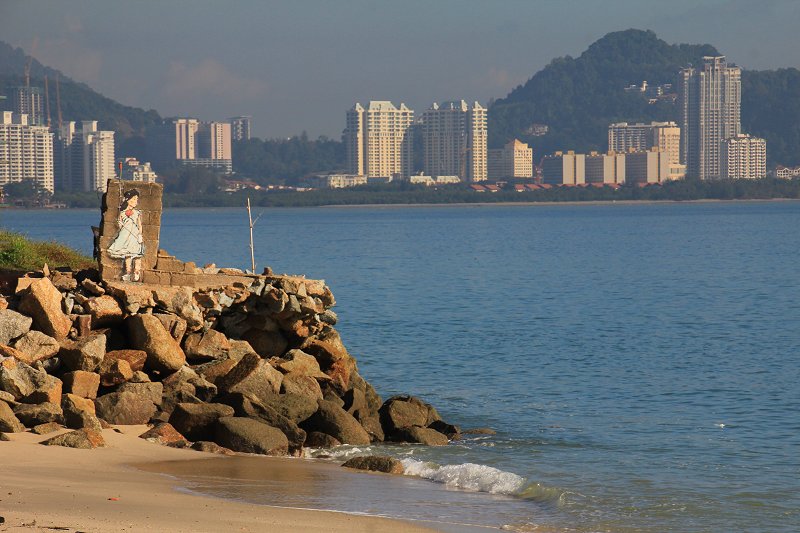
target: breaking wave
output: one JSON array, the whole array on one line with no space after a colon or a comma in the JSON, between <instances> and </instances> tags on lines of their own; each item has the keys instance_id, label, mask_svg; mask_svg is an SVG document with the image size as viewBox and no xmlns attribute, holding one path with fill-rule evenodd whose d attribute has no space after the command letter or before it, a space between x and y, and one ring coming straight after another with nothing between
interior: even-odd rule
<instances>
[{"instance_id":1,"label":"breaking wave","mask_svg":"<svg viewBox=\"0 0 800 533\"><path fill-rule=\"evenodd\" d=\"M469 463L442 466L429 462L424 462L409 458L401 459L406 475L416 476L443 484L449 487L472 491L484 492L495 494L515 495L524 487L525 481L521 476L488 466Z\"/></svg>"}]
</instances>

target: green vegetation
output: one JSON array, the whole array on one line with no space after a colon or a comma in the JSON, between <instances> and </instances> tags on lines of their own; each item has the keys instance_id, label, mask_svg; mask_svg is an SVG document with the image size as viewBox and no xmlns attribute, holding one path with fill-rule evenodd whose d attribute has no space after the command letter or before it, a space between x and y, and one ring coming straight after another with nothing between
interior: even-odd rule
<instances>
[{"instance_id":1,"label":"green vegetation","mask_svg":"<svg viewBox=\"0 0 800 533\"><path fill-rule=\"evenodd\" d=\"M594 43L578 58L564 57L555 59L523 85L517 87L508 96L493 103L489 111L490 146L497 147L516 137L532 145L537 158L557 150L602 151L607 150L607 126L614 122L679 121L677 105L664 101L651 105L641 94L624 92L622 88L647 80L650 85L674 84L679 69L691 64L702 65L702 56L721 54L712 45L670 45L656 37L654 32L632 29L608 34ZM767 142L768 165L800 165L800 71L791 68L774 71L744 71L742 78L742 127L744 132L765 138ZM536 137L524 133L534 123L547 124L550 128L546 136Z\"/></svg>"},{"instance_id":2,"label":"green vegetation","mask_svg":"<svg viewBox=\"0 0 800 533\"><path fill-rule=\"evenodd\" d=\"M51 268L66 267L77 270L93 267L95 264L93 260L70 248L55 242L48 242L32 241L20 234L3 230L0 230L0 268L5 269L27 271L41 269L45 263Z\"/></svg>"},{"instance_id":3,"label":"green vegetation","mask_svg":"<svg viewBox=\"0 0 800 533\"><path fill-rule=\"evenodd\" d=\"M304 132L302 135L284 139L261 140L256 138L233 144L233 153L234 169L236 173L245 176L262 185L294 183L308 174L330 171L343 168L345 164L345 152L343 143L323 136L311 141Z\"/></svg>"}]
</instances>

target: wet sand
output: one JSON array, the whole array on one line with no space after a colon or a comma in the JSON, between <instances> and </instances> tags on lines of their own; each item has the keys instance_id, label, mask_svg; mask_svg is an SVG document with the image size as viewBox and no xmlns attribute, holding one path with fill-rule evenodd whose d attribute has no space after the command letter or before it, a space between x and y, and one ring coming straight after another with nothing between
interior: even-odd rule
<instances>
[{"instance_id":1,"label":"wet sand","mask_svg":"<svg viewBox=\"0 0 800 533\"><path fill-rule=\"evenodd\" d=\"M162 462L185 462L188 466L196 460L219 457L195 451L175 449L148 442L136 437L146 430L146 426L122 426L120 434L110 429L102 431L108 447L88 450L41 446L37 443L57 434L41 436L30 433L10 434L11 442L0 442L0 515L4 520L0 525L0 531L19 532L43 531L94 532L141 531L164 532L213 532L228 531L251 532L277 531L340 532L382 532L421 533L439 530L400 521L371 516L250 504L198 495L181 489L176 479L158 473L152 464ZM300 494L313 489L314 465L305 462L277 459L274 471L286 489Z\"/></svg>"}]
</instances>

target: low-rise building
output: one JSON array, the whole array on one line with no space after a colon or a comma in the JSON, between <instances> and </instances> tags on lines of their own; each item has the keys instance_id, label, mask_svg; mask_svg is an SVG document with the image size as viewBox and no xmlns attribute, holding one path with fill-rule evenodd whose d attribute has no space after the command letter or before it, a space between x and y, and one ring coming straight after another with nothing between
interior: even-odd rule
<instances>
[{"instance_id":1,"label":"low-rise building","mask_svg":"<svg viewBox=\"0 0 800 533\"><path fill-rule=\"evenodd\" d=\"M533 151L527 144L515 139L507 143L502 149L492 149L488 151L488 174L490 179L499 179L516 178L529 179L533 177Z\"/></svg>"},{"instance_id":2,"label":"low-rise building","mask_svg":"<svg viewBox=\"0 0 800 533\"><path fill-rule=\"evenodd\" d=\"M613 184L620 184L625 182L626 170L626 154L611 151L606 154L599 154L596 152L592 152L585 157L585 181L588 183Z\"/></svg>"},{"instance_id":3,"label":"low-rise building","mask_svg":"<svg viewBox=\"0 0 800 533\"><path fill-rule=\"evenodd\" d=\"M156 183L158 175L153 171L149 162L141 163L138 159L131 157L126 157L118 161L118 165L121 166L121 178L124 180L145 182L146 183Z\"/></svg>"},{"instance_id":4,"label":"low-rise building","mask_svg":"<svg viewBox=\"0 0 800 533\"><path fill-rule=\"evenodd\" d=\"M643 183L647 184L658 183L663 183L669 180L669 163L668 154L655 148L651 150L625 153L625 182L629 184Z\"/></svg>"},{"instance_id":5,"label":"low-rise building","mask_svg":"<svg viewBox=\"0 0 800 533\"><path fill-rule=\"evenodd\" d=\"M778 166L775 171L775 177L781 179L790 179L800 177L800 166L794 167L788 167Z\"/></svg>"},{"instance_id":6,"label":"low-rise building","mask_svg":"<svg viewBox=\"0 0 800 533\"><path fill-rule=\"evenodd\" d=\"M722 141L721 155L721 177L729 179L758 179L766 177L766 140L761 138L753 137L747 134L740 134Z\"/></svg>"},{"instance_id":7,"label":"low-rise building","mask_svg":"<svg viewBox=\"0 0 800 533\"><path fill-rule=\"evenodd\" d=\"M565 153L559 151L552 155L545 156L541 162L543 183L554 185L574 185L586 183L585 174L585 154L575 154L573 150Z\"/></svg>"}]
</instances>

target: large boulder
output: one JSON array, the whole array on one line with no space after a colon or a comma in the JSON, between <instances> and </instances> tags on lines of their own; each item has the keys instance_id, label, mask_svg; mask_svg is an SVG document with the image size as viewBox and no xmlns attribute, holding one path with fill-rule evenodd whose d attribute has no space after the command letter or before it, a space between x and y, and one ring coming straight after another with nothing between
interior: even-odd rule
<instances>
[{"instance_id":1,"label":"large boulder","mask_svg":"<svg viewBox=\"0 0 800 533\"><path fill-rule=\"evenodd\" d=\"M0 401L0 432L21 432L25 431L25 427L15 414L11 408L7 403Z\"/></svg>"},{"instance_id":2,"label":"large boulder","mask_svg":"<svg viewBox=\"0 0 800 533\"><path fill-rule=\"evenodd\" d=\"M32 364L37 361L48 359L54 356L59 352L60 348L59 342L55 339L39 331L31 330L13 342L12 347L22 353L24 357L22 361L28 364Z\"/></svg>"},{"instance_id":3,"label":"large boulder","mask_svg":"<svg viewBox=\"0 0 800 533\"><path fill-rule=\"evenodd\" d=\"M163 384L160 382L134 382L128 381L118 387L117 392L129 392L137 395L150 401L157 406L162 405L163 395Z\"/></svg>"},{"instance_id":4,"label":"large boulder","mask_svg":"<svg viewBox=\"0 0 800 533\"><path fill-rule=\"evenodd\" d=\"M195 368L196 372L208 381L215 384L228 374L232 368L236 366L239 360L231 359L225 359L221 360L217 360L206 363Z\"/></svg>"},{"instance_id":5,"label":"large boulder","mask_svg":"<svg viewBox=\"0 0 800 533\"><path fill-rule=\"evenodd\" d=\"M276 409L261 402L255 396L238 393L234 393L223 396L218 400L234 408L235 416L256 419L282 431L288 439L290 452L298 452L304 444L307 433L297 425L294 421L279 413Z\"/></svg>"},{"instance_id":6,"label":"large boulder","mask_svg":"<svg viewBox=\"0 0 800 533\"><path fill-rule=\"evenodd\" d=\"M341 466L359 470L373 471L394 474L403 474L404 468L401 462L394 458L387 456L363 456L351 458Z\"/></svg>"},{"instance_id":7,"label":"large boulder","mask_svg":"<svg viewBox=\"0 0 800 533\"><path fill-rule=\"evenodd\" d=\"M102 334L95 334L80 338L76 341L72 342L68 341L64 342L59 353L59 357L64 366L71 371L79 370L89 372L95 371L103 360L106 353L106 336Z\"/></svg>"},{"instance_id":8,"label":"large boulder","mask_svg":"<svg viewBox=\"0 0 800 533\"><path fill-rule=\"evenodd\" d=\"M116 392L102 396L95 400L96 412L97 416L110 424L127 425L146 424L156 412L156 406L149 400L131 392Z\"/></svg>"},{"instance_id":9,"label":"large boulder","mask_svg":"<svg viewBox=\"0 0 800 533\"><path fill-rule=\"evenodd\" d=\"M171 373L181 368L186 363L186 356L179 344L166 330L159 319L151 315L134 315L126 319L131 346L135 349L144 350L147 354L146 365L153 370L164 373Z\"/></svg>"},{"instance_id":10,"label":"large boulder","mask_svg":"<svg viewBox=\"0 0 800 533\"><path fill-rule=\"evenodd\" d=\"M91 315L91 324L93 329L121 323L124 315L123 310L119 302L113 297L109 295L104 295L94 298L90 298L85 305L85 310Z\"/></svg>"},{"instance_id":11,"label":"large boulder","mask_svg":"<svg viewBox=\"0 0 800 533\"><path fill-rule=\"evenodd\" d=\"M284 336L278 331L270 331L258 329L250 329L242 335L242 339L248 342L255 351L261 356L267 358L281 355L287 350L288 342Z\"/></svg>"},{"instance_id":12,"label":"large boulder","mask_svg":"<svg viewBox=\"0 0 800 533\"><path fill-rule=\"evenodd\" d=\"M317 431L331 435L344 444L365 445L370 443L370 437L358 421L336 404L326 400L318 400L319 409L315 413L300 425L308 432Z\"/></svg>"},{"instance_id":13,"label":"large boulder","mask_svg":"<svg viewBox=\"0 0 800 533\"><path fill-rule=\"evenodd\" d=\"M417 443L432 446L443 446L448 444L449 440L447 436L433 429L425 427L412 426L397 430L390 435L391 440L400 442Z\"/></svg>"},{"instance_id":14,"label":"large boulder","mask_svg":"<svg viewBox=\"0 0 800 533\"><path fill-rule=\"evenodd\" d=\"M350 357L337 331L332 328L325 328L320 335L306 339L301 347L302 350L312 355L319 361L322 366L327 367L336 361Z\"/></svg>"},{"instance_id":15,"label":"large boulder","mask_svg":"<svg viewBox=\"0 0 800 533\"><path fill-rule=\"evenodd\" d=\"M50 375L43 371L40 371L35 374L34 379L35 389L20 401L33 404L45 402L59 403L63 390L63 385L62 381L54 376Z\"/></svg>"},{"instance_id":16,"label":"large boulder","mask_svg":"<svg viewBox=\"0 0 800 533\"><path fill-rule=\"evenodd\" d=\"M173 314L163 313L153 313L153 316L159 319L164 327L176 341L180 342L182 340L187 329L187 324L185 320Z\"/></svg>"},{"instance_id":17,"label":"large boulder","mask_svg":"<svg viewBox=\"0 0 800 533\"><path fill-rule=\"evenodd\" d=\"M317 378L326 379L329 377L320 369L320 365L315 357L298 349L294 349L287 352L276 365L278 369L287 374L293 373L311 376Z\"/></svg>"},{"instance_id":18,"label":"large boulder","mask_svg":"<svg viewBox=\"0 0 800 533\"><path fill-rule=\"evenodd\" d=\"M66 433L41 442L42 445L51 446L62 446L81 449L92 449L105 446L105 442L100 431L89 429L81 429Z\"/></svg>"},{"instance_id":19,"label":"large boulder","mask_svg":"<svg viewBox=\"0 0 800 533\"><path fill-rule=\"evenodd\" d=\"M391 434L398 430L410 427L425 427L432 422L431 406L414 397L405 395L390 397L380 409L380 419L385 432Z\"/></svg>"},{"instance_id":20,"label":"large boulder","mask_svg":"<svg viewBox=\"0 0 800 533\"><path fill-rule=\"evenodd\" d=\"M40 370L15 359L5 359L0 364L0 390L10 393L16 401L27 403L39 403L47 401L59 404L62 391L62 381Z\"/></svg>"},{"instance_id":21,"label":"large boulder","mask_svg":"<svg viewBox=\"0 0 800 533\"><path fill-rule=\"evenodd\" d=\"M170 415L169 423L179 432L191 441L208 440L213 440L215 423L219 418L234 416L234 410L231 406L217 403L178 403Z\"/></svg>"},{"instance_id":22,"label":"large boulder","mask_svg":"<svg viewBox=\"0 0 800 533\"><path fill-rule=\"evenodd\" d=\"M64 423L69 429L80 429L84 428L93 429L97 431L101 431L101 425L95 413L95 406L92 400L84 398L71 394L63 394L61 405L63 411Z\"/></svg>"},{"instance_id":23,"label":"large boulder","mask_svg":"<svg viewBox=\"0 0 800 533\"><path fill-rule=\"evenodd\" d=\"M323 394L317 379L311 376L296 372L291 372L284 375L281 386L281 392L297 394L307 396L315 400L323 399Z\"/></svg>"},{"instance_id":24,"label":"large boulder","mask_svg":"<svg viewBox=\"0 0 800 533\"><path fill-rule=\"evenodd\" d=\"M227 357L231 347L230 342L224 334L215 330L211 329L207 331L188 334L184 342L184 349L188 359L194 361L205 361L223 359Z\"/></svg>"},{"instance_id":25,"label":"large boulder","mask_svg":"<svg viewBox=\"0 0 800 533\"><path fill-rule=\"evenodd\" d=\"M266 399L279 392L283 375L264 360L253 354L248 354L219 381L219 390L228 393L238 392L245 394L252 394L261 399Z\"/></svg>"},{"instance_id":26,"label":"large boulder","mask_svg":"<svg viewBox=\"0 0 800 533\"><path fill-rule=\"evenodd\" d=\"M343 445L342 443L330 435L320 432L315 431L307 434L305 446L309 448L332 448Z\"/></svg>"},{"instance_id":27,"label":"large boulder","mask_svg":"<svg viewBox=\"0 0 800 533\"><path fill-rule=\"evenodd\" d=\"M19 306L19 310L33 319L34 326L39 330L50 336L60 340L66 338L70 330L72 323L68 316L62 311L62 295L49 279L45 277L34 280L23 293Z\"/></svg>"},{"instance_id":28,"label":"large boulder","mask_svg":"<svg viewBox=\"0 0 800 533\"><path fill-rule=\"evenodd\" d=\"M14 340L26 334L30 329L33 321L30 317L9 309L0 309L0 344L9 345Z\"/></svg>"},{"instance_id":29,"label":"large boulder","mask_svg":"<svg viewBox=\"0 0 800 533\"><path fill-rule=\"evenodd\" d=\"M129 365L132 371L135 372L143 370L147 357L147 352L141 350L123 349L106 352L104 360L115 359L125 360Z\"/></svg>"},{"instance_id":30,"label":"large boulder","mask_svg":"<svg viewBox=\"0 0 800 533\"><path fill-rule=\"evenodd\" d=\"M286 455L288 451L288 441L286 436L278 429L258 421L247 418L235 417L223 417L217 421L214 441L220 445L239 452L264 454L269 455Z\"/></svg>"},{"instance_id":31,"label":"large boulder","mask_svg":"<svg viewBox=\"0 0 800 533\"><path fill-rule=\"evenodd\" d=\"M101 384L105 387L110 387L123 384L133 377L133 371L127 361L123 359L104 358L100 365L98 371L101 377Z\"/></svg>"},{"instance_id":32,"label":"large boulder","mask_svg":"<svg viewBox=\"0 0 800 533\"><path fill-rule=\"evenodd\" d=\"M85 398L92 399L96 398L100 383L100 375L94 372L90 372L78 370L66 373L62 376L64 392Z\"/></svg>"},{"instance_id":33,"label":"large boulder","mask_svg":"<svg viewBox=\"0 0 800 533\"><path fill-rule=\"evenodd\" d=\"M199 329L203 326L203 318L202 311L193 298L193 289L190 287L158 286L153 291L153 296L157 305L169 313L177 315L186 321L188 329L195 331Z\"/></svg>"},{"instance_id":34,"label":"large boulder","mask_svg":"<svg viewBox=\"0 0 800 533\"><path fill-rule=\"evenodd\" d=\"M63 423L63 412L59 404L49 402L45 402L40 404L20 404L14 407L13 411L17 418L27 427L33 427L37 425L52 422Z\"/></svg>"},{"instance_id":35,"label":"large boulder","mask_svg":"<svg viewBox=\"0 0 800 533\"><path fill-rule=\"evenodd\" d=\"M169 423L160 423L138 436L146 440L160 444L179 447L185 447L188 443L187 439L182 435Z\"/></svg>"}]
</instances>

